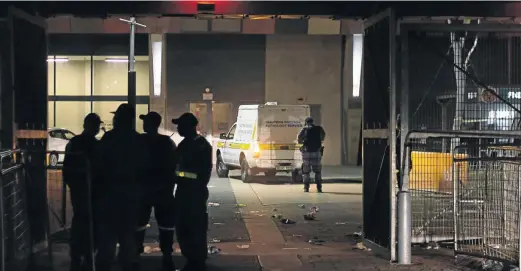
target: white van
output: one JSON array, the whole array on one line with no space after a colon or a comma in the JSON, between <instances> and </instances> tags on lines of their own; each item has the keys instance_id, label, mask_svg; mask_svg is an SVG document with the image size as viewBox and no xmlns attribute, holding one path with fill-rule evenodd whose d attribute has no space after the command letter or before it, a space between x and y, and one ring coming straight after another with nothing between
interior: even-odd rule
<instances>
[{"instance_id":1,"label":"white van","mask_svg":"<svg viewBox=\"0 0 521 271\"><path fill-rule=\"evenodd\" d=\"M303 127L306 119L310 114L310 109L308 105L278 105L274 103L268 103L264 105L243 105L239 106L237 121L231 128L228 133L222 133L216 147L216 170L219 177L227 177L229 169L241 169L241 179L246 182L254 175L262 172L267 176L275 176L277 172L290 172L301 166L300 145L296 143L298 134Z\"/></svg>"}]
</instances>

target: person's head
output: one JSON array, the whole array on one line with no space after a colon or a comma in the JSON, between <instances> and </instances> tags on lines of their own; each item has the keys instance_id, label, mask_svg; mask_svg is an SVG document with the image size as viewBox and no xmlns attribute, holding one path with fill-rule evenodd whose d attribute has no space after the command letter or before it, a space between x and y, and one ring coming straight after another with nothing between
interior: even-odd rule
<instances>
[{"instance_id":1,"label":"person's head","mask_svg":"<svg viewBox=\"0 0 521 271\"><path fill-rule=\"evenodd\" d=\"M135 113L134 107L126 103L124 103L119 106L115 112L110 112L114 114L113 121L113 125L114 129L132 129L132 123L134 119Z\"/></svg>"},{"instance_id":2,"label":"person's head","mask_svg":"<svg viewBox=\"0 0 521 271\"><path fill-rule=\"evenodd\" d=\"M83 127L84 129L83 133L90 136L96 136L100 131L100 126L103 122L102 123L100 116L95 113L89 113L84 119Z\"/></svg>"},{"instance_id":3,"label":"person's head","mask_svg":"<svg viewBox=\"0 0 521 271\"><path fill-rule=\"evenodd\" d=\"M305 124L309 126L309 125L313 125L314 123L314 122L313 118L309 117L308 116L305 120Z\"/></svg>"},{"instance_id":4,"label":"person's head","mask_svg":"<svg viewBox=\"0 0 521 271\"><path fill-rule=\"evenodd\" d=\"M190 136L194 136L197 134L197 130L198 121L196 117L191 113L185 113L180 116L180 117L176 119L172 119L172 123L177 125L177 129L180 135L180 136L185 137Z\"/></svg>"},{"instance_id":5,"label":"person's head","mask_svg":"<svg viewBox=\"0 0 521 271\"><path fill-rule=\"evenodd\" d=\"M157 112L151 111L148 114L139 116L140 119L143 120L143 130L148 134L156 134L158 133L158 129L161 123L162 119L160 115Z\"/></svg>"}]
</instances>

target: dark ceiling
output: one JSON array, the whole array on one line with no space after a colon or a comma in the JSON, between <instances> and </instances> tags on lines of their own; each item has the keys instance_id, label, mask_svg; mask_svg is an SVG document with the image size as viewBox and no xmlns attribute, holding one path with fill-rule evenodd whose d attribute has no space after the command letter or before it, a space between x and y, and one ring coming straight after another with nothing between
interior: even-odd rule
<instances>
[{"instance_id":1,"label":"dark ceiling","mask_svg":"<svg viewBox=\"0 0 521 271\"><path fill-rule=\"evenodd\" d=\"M267 2L213 1L215 5L215 14L287 15L326 15L341 18L365 18L392 6L396 11L398 16L465 16L488 17L515 17L521 15L521 3L517 2L490 1L486 2L458 1L415 2L371 1L364 2L360 1L339 2L321 1L299 2L283 2L271 1ZM197 1L173 1L151 2L119 1L112 2L108 1L89 2L85 1L52 1L30 2L23 1L19 2L6 1L0 3L0 13L6 13L7 6L12 5L32 14L37 13L41 16L46 17L69 14L82 17L101 17L114 14L138 15L146 15L151 14L167 16L189 16L197 13Z\"/></svg>"}]
</instances>

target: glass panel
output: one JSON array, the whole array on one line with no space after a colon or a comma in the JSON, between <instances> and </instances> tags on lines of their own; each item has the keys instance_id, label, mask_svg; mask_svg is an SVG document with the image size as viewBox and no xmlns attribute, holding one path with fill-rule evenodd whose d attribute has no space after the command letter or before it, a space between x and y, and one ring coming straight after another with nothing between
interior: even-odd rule
<instances>
[{"instance_id":1,"label":"glass panel","mask_svg":"<svg viewBox=\"0 0 521 271\"><path fill-rule=\"evenodd\" d=\"M90 102L86 102L80 101L76 102L64 101L57 101L55 107L56 105L56 127L57 127L69 130L74 133L77 134L81 133L83 129L83 120L86 115L90 112Z\"/></svg>"},{"instance_id":2,"label":"glass panel","mask_svg":"<svg viewBox=\"0 0 521 271\"><path fill-rule=\"evenodd\" d=\"M47 127L54 127L54 108L55 102L50 101L49 103L48 101L48 120Z\"/></svg>"},{"instance_id":3,"label":"glass panel","mask_svg":"<svg viewBox=\"0 0 521 271\"><path fill-rule=\"evenodd\" d=\"M48 56L48 70L47 68L48 74L48 95L54 95L55 90L54 87L54 69L55 67L54 56Z\"/></svg>"},{"instance_id":4,"label":"glass panel","mask_svg":"<svg viewBox=\"0 0 521 271\"><path fill-rule=\"evenodd\" d=\"M203 103L190 103L190 112L196 116L199 121L199 123L197 129L198 132L206 133L208 131L207 116L208 113L207 104Z\"/></svg>"},{"instance_id":5,"label":"glass panel","mask_svg":"<svg viewBox=\"0 0 521 271\"><path fill-rule=\"evenodd\" d=\"M87 96L91 94L91 77L90 56L56 56L56 58L48 58L48 62L54 62L56 70L56 95L77 96Z\"/></svg>"},{"instance_id":6,"label":"glass panel","mask_svg":"<svg viewBox=\"0 0 521 271\"><path fill-rule=\"evenodd\" d=\"M107 131L112 129L113 120L113 114L111 113L117 110L118 106L125 102L115 101L117 102L106 101L101 102L93 102L93 112L98 114L103 122L104 122L104 126ZM136 107L136 132L143 133L142 125L142 121L138 119L140 114L146 114L148 111L148 105L144 104L138 104Z\"/></svg>"},{"instance_id":7,"label":"glass panel","mask_svg":"<svg viewBox=\"0 0 521 271\"><path fill-rule=\"evenodd\" d=\"M229 129L233 122L229 119L231 119L231 103L212 103L213 123L212 127L213 129L213 135L218 137L222 133L226 133Z\"/></svg>"},{"instance_id":8,"label":"glass panel","mask_svg":"<svg viewBox=\"0 0 521 271\"><path fill-rule=\"evenodd\" d=\"M148 105L144 104L137 104L136 107L136 131L140 133L142 133L144 132L143 127L143 121L139 119L139 115L148 113ZM163 119L162 121L164 122L165 120Z\"/></svg>"},{"instance_id":9,"label":"glass panel","mask_svg":"<svg viewBox=\"0 0 521 271\"><path fill-rule=\"evenodd\" d=\"M127 56L94 56L93 70L94 74L93 80L94 88L93 95L118 96L127 96L128 92L128 60ZM136 95L149 95L149 65L148 56L136 56L135 68L136 72Z\"/></svg>"}]
</instances>

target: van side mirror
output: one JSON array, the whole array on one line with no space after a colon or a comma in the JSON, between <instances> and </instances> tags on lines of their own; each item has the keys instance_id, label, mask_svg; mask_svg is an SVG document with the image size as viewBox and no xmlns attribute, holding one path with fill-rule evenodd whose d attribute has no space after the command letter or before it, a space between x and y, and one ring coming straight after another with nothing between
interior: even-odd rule
<instances>
[{"instance_id":1,"label":"van side mirror","mask_svg":"<svg viewBox=\"0 0 521 271\"><path fill-rule=\"evenodd\" d=\"M220 139L227 139L227 134L225 133L221 133L220 135Z\"/></svg>"}]
</instances>

